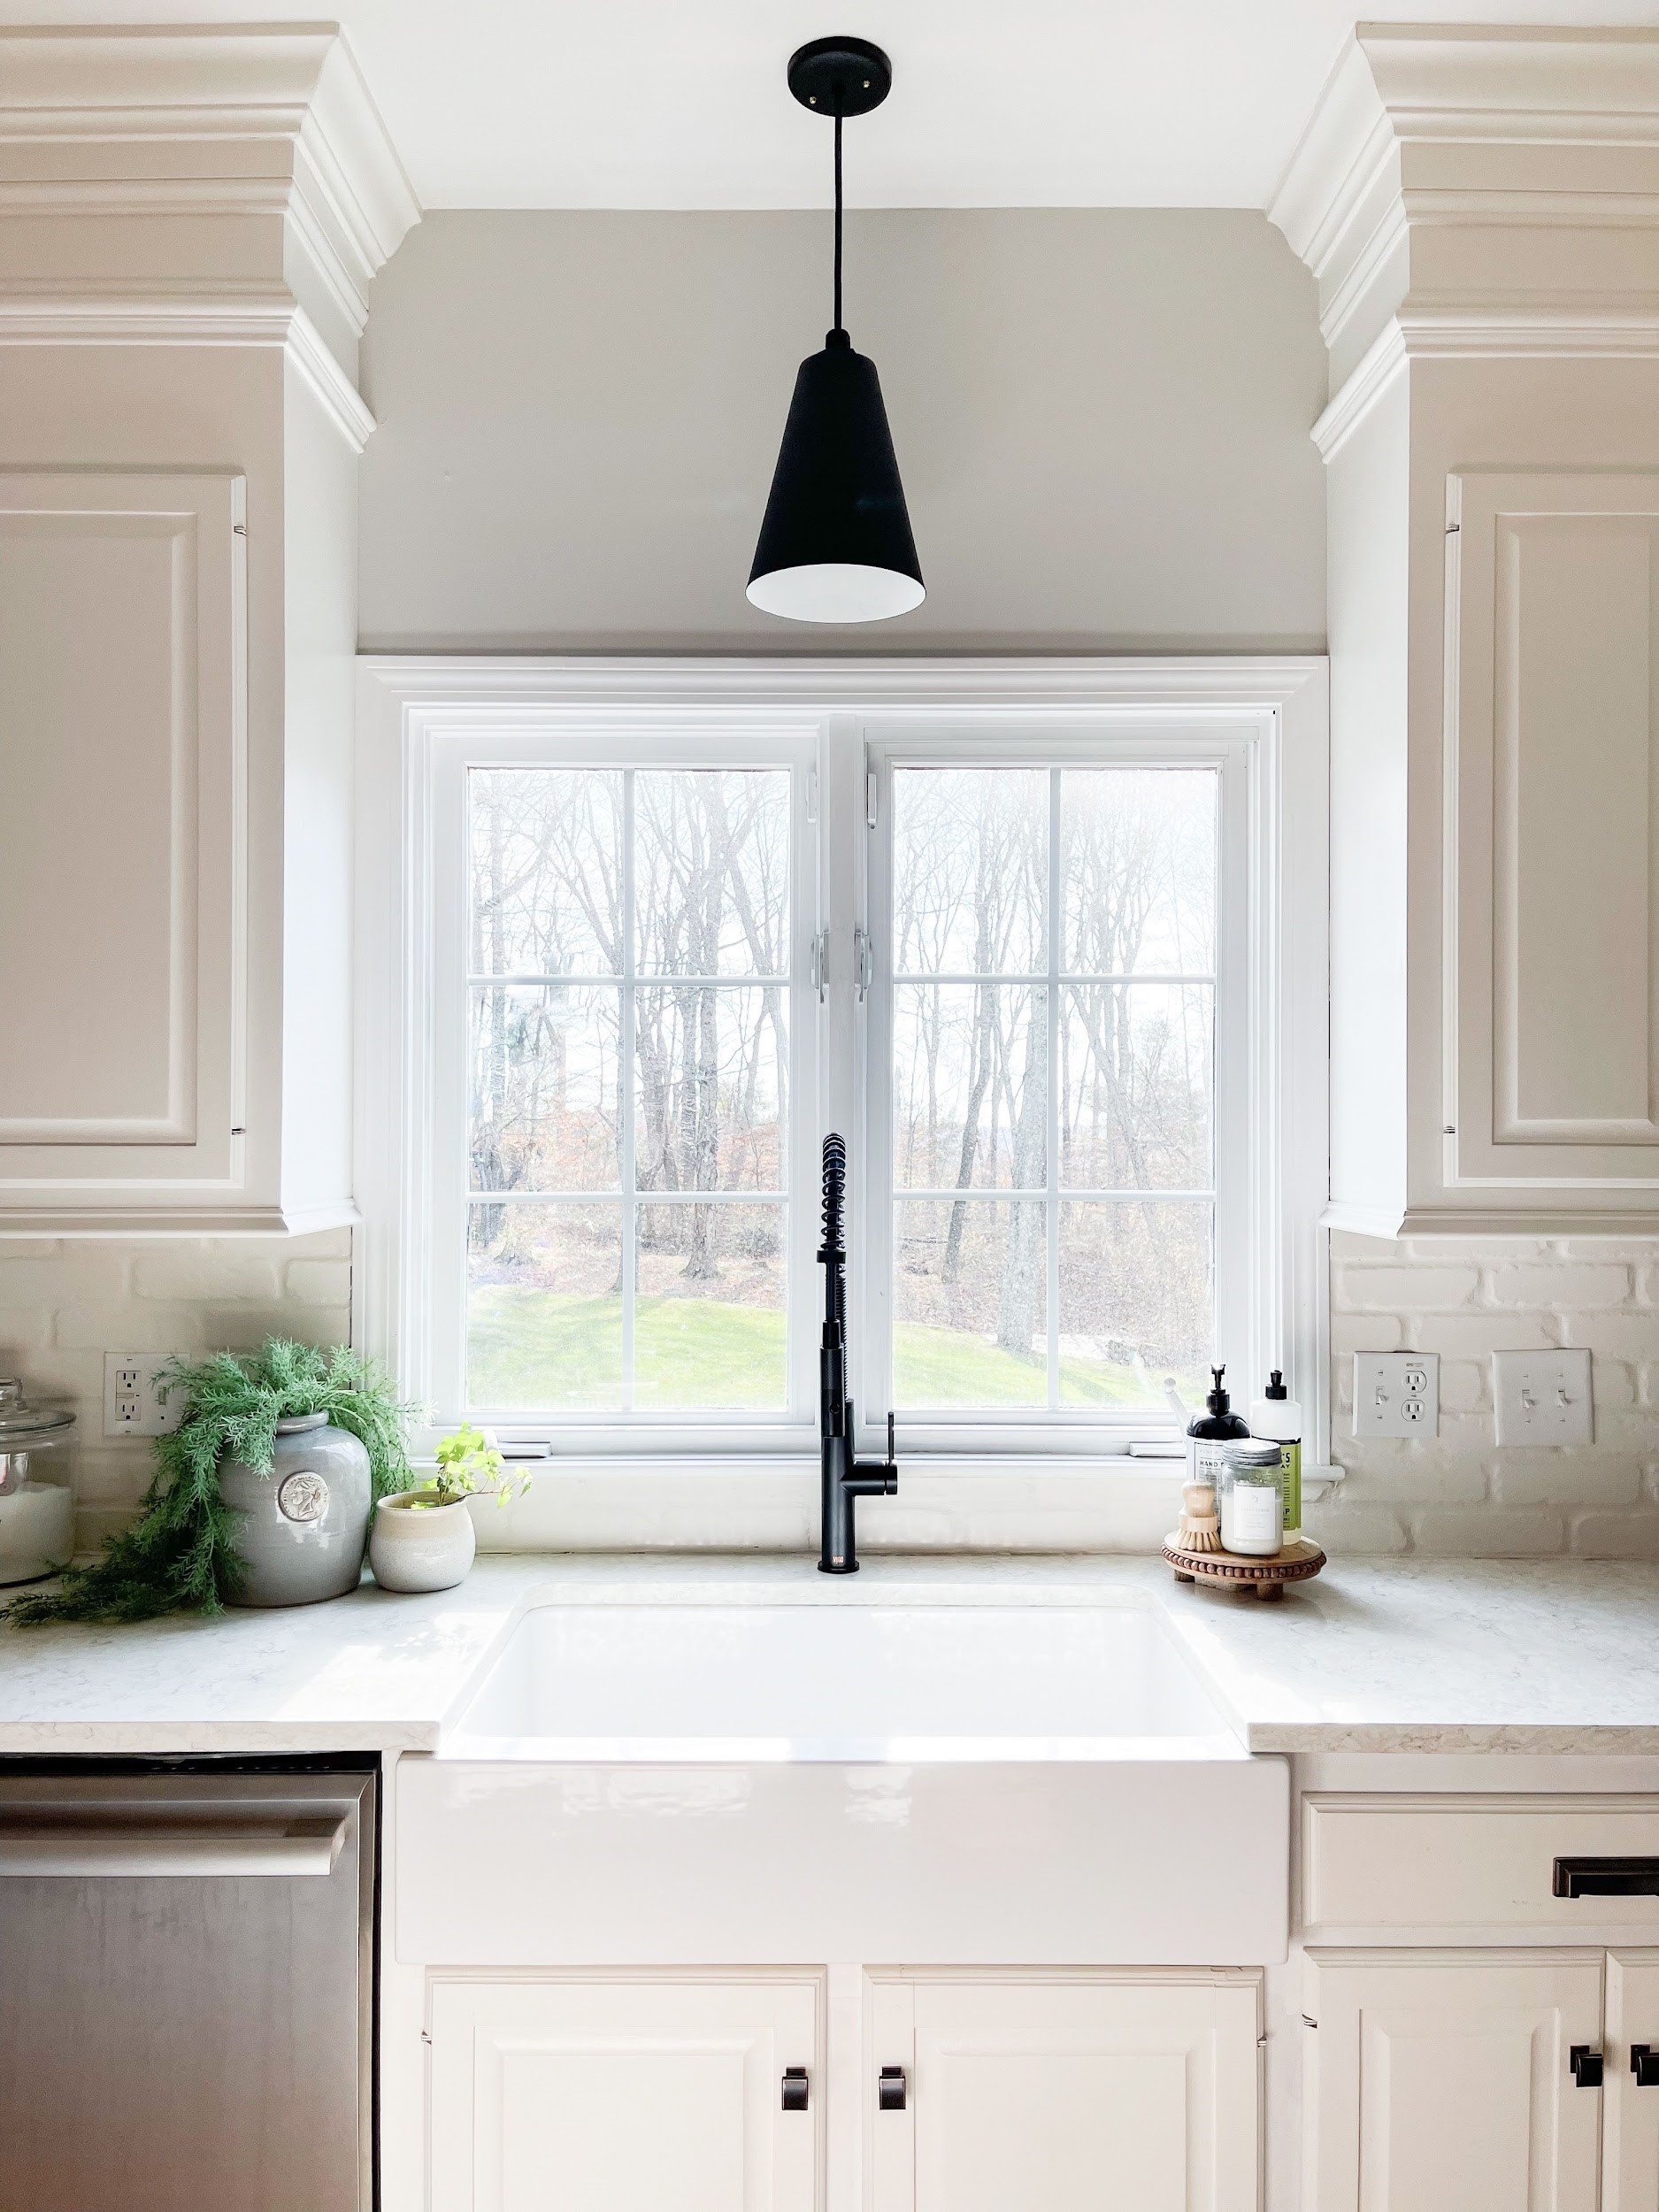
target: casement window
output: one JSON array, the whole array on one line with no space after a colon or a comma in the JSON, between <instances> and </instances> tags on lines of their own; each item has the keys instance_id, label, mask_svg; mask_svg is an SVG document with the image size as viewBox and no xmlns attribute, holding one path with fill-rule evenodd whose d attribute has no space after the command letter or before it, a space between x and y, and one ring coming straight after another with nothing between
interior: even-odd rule
<instances>
[{"instance_id":1,"label":"casement window","mask_svg":"<svg viewBox=\"0 0 1659 2212\"><path fill-rule=\"evenodd\" d=\"M1323 723L1318 663L912 664L900 683L870 664L367 665L363 909L371 939L401 902L403 929L364 974L391 1002L364 1071L365 1334L442 1422L468 1417L578 1455L789 1455L814 1446L821 1303L818 1166L823 1134L841 1130L852 1157L850 1312L856 1402L872 1434L895 1409L902 1449L950 1457L1110 1455L1173 1434L1223 1358L1248 1396L1271 1361L1323 1399L1317 1209L1323 1192Z\"/></svg>"}]
</instances>

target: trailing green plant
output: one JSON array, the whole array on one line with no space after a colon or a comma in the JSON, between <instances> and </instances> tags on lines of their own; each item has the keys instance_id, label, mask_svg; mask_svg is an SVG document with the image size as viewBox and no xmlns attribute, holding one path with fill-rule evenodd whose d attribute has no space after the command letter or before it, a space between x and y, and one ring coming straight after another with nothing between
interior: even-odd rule
<instances>
[{"instance_id":1,"label":"trailing green plant","mask_svg":"<svg viewBox=\"0 0 1659 2212\"><path fill-rule=\"evenodd\" d=\"M487 1434L472 1425L464 1425L437 1445L434 1455L438 1468L434 1479L410 1498L410 1509L434 1509L455 1503L472 1494L492 1493L499 1507L505 1505L515 1490L527 1490L531 1479L527 1472L517 1479L506 1473L503 1455Z\"/></svg>"},{"instance_id":2,"label":"trailing green plant","mask_svg":"<svg viewBox=\"0 0 1659 2212\"><path fill-rule=\"evenodd\" d=\"M162 1398L184 1397L181 1424L154 1443L155 1472L135 1523L110 1540L96 1563L67 1571L57 1590L22 1594L5 1608L4 1618L20 1626L58 1621L133 1622L182 1610L218 1615L243 1567L235 1544L238 1515L224 1502L218 1476L221 1459L239 1459L261 1472L271 1469L278 1421L318 1412L358 1438L368 1453L373 1498L407 1488L413 1479L405 1448L405 1429L416 1409L400 1402L374 1363L346 1347L324 1350L272 1337L253 1356L220 1352L198 1362L171 1361L157 1379Z\"/></svg>"}]
</instances>

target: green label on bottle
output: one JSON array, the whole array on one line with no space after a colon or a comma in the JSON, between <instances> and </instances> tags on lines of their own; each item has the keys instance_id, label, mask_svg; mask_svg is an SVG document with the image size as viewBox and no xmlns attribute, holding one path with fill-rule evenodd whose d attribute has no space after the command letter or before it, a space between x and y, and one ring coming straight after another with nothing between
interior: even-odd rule
<instances>
[{"instance_id":1,"label":"green label on bottle","mask_svg":"<svg viewBox=\"0 0 1659 2212\"><path fill-rule=\"evenodd\" d=\"M1284 1527L1286 1537L1300 1532L1302 1522L1301 1441L1281 1442L1280 1450L1281 1485L1284 1502Z\"/></svg>"}]
</instances>

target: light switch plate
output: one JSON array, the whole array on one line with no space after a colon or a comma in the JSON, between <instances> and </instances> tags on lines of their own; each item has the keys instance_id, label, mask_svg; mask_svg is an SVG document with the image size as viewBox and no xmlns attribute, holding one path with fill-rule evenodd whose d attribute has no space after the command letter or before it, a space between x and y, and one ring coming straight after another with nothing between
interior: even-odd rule
<instances>
[{"instance_id":1,"label":"light switch plate","mask_svg":"<svg viewBox=\"0 0 1659 2212\"><path fill-rule=\"evenodd\" d=\"M1393 1353L1356 1353L1353 1384L1354 1433L1356 1437L1432 1438L1437 1434L1439 1409L1439 1355L1416 1352Z\"/></svg>"},{"instance_id":2,"label":"light switch plate","mask_svg":"<svg viewBox=\"0 0 1659 2212\"><path fill-rule=\"evenodd\" d=\"M104 1432L106 1437L128 1436L150 1437L170 1432L179 1425L183 1411L183 1393L175 1393L165 1406L156 1388L157 1378L173 1355L105 1353L104 1385Z\"/></svg>"},{"instance_id":3,"label":"light switch plate","mask_svg":"<svg viewBox=\"0 0 1659 2212\"><path fill-rule=\"evenodd\" d=\"M1588 1444L1594 1440L1592 1392L1592 1355L1588 1348L1545 1352L1497 1352L1493 1355L1494 1396L1496 1411L1496 1440L1499 1446Z\"/></svg>"}]
</instances>

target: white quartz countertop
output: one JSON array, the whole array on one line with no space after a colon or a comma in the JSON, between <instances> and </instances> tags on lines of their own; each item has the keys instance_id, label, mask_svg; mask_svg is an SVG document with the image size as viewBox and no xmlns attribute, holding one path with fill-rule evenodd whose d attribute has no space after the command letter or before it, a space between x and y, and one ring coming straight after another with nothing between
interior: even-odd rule
<instances>
[{"instance_id":1,"label":"white quartz countertop","mask_svg":"<svg viewBox=\"0 0 1659 2212\"><path fill-rule=\"evenodd\" d=\"M321 1606L111 1628L0 1629L0 1753L295 1752L327 1749L431 1750L517 1617L533 1602L748 1602L1154 1605L1251 1751L1659 1754L1659 1567L1621 1564L1382 1561L1337 1564L1274 1606L1177 1585L1159 1561L1123 1557L869 1557L856 1581L820 1578L809 1556L486 1555L460 1589L426 1598L395 1597L368 1584L350 1597Z\"/></svg>"}]
</instances>

